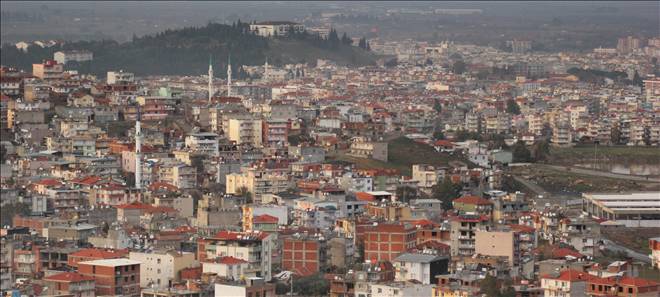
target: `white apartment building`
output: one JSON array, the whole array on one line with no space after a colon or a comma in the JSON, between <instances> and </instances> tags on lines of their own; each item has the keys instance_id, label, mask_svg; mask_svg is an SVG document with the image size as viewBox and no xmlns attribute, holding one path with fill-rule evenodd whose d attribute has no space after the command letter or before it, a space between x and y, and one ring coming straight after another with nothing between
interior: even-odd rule
<instances>
[{"instance_id":1,"label":"white apartment building","mask_svg":"<svg viewBox=\"0 0 660 297\"><path fill-rule=\"evenodd\" d=\"M214 133L208 132L202 132L198 133L194 133L187 136L185 140L185 146L194 152L200 153L209 156L218 156L219 152L219 144L218 135Z\"/></svg>"},{"instance_id":2,"label":"white apartment building","mask_svg":"<svg viewBox=\"0 0 660 297\"><path fill-rule=\"evenodd\" d=\"M122 70L118 71L108 71L107 74L107 84L120 84L133 83L134 81L134 73L129 72L125 72Z\"/></svg>"},{"instance_id":3,"label":"white apartment building","mask_svg":"<svg viewBox=\"0 0 660 297\"><path fill-rule=\"evenodd\" d=\"M266 37L285 36L291 33L290 31L299 33L305 31L305 26L299 23L284 21L268 21L266 22L262 22L250 24L250 30L256 34L260 36Z\"/></svg>"},{"instance_id":4,"label":"white apartment building","mask_svg":"<svg viewBox=\"0 0 660 297\"><path fill-rule=\"evenodd\" d=\"M92 52L87 51L83 50L77 51L79 50L73 50L71 51L58 51L54 53L53 58L56 61L60 64L66 64L71 61L80 62L90 61L93 60L93 56Z\"/></svg>"},{"instance_id":5,"label":"white apartment building","mask_svg":"<svg viewBox=\"0 0 660 297\"><path fill-rule=\"evenodd\" d=\"M180 280L179 273L182 269L195 267L199 266L194 253L187 252L167 251L156 251L151 253L137 252L130 252L129 259L140 262L140 287L148 287L152 285L157 288L165 288L169 287L174 283Z\"/></svg>"}]
</instances>

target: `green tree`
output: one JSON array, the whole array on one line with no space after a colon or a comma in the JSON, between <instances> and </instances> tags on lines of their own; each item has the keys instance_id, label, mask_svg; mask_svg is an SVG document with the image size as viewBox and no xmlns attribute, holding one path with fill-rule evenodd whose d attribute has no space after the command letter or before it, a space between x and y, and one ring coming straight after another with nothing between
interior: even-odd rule
<instances>
[{"instance_id":1,"label":"green tree","mask_svg":"<svg viewBox=\"0 0 660 297\"><path fill-rule=\"evenodd\" d=\"M441 140L445 139L445 136L443 132L438 130L433 133L433 138L436 140Z\"/></svg>"},{"instance_id":2,"label":"green tree","mask_svg":"<svg viewBox=\"0 0 660 297\"><path fill-rule=\"evenodd\" d=\"M520 108L520 107L516 101L512 99L508 99L510 100L507 100L507 112L511 114L518 115L521 113Z\"/></svg>"},{"instance_id":3,"label":"green tree","mask_svg":"<svg viewBox=\"0 0 660 297\"><path fill-rule=\"evenodd\" d=\"M329 282L323 277L323 273L318 273L313 275L305 277L297 278L294 275L293 282L293 288L294 292L300 295L305 296L324 296L328 295L329 291Z\"/></svg>"},{"instance_id":4,"label":"green tree","mask_svg":"<svg viewBox=\"0 0 660 297\"><path fill-rule=\"evenodd\" d=\"M462 188L461 184L454 184L448 176L441 182L435 185L432 189L432 197L441 201L443 209L447 210L453 208L452 201L460 196Z\"/></svg>"},{"instance_id":5,"label":"green tree","mask_svg":"<svg viewBox=\"0 0 660 297\"><path fill-rule=\"evenodd\" d=\"M464 73L466 69L466 65L464 61L462 60L458 60L454 62L452 66L452 72L459 75Z\"/></svg>"},{"instance_id":6,"label":"green tree","mask_svg":"<svg viewBox=\"0 0 660 297\"><path fill-rule=\"evenodd\" d=\"M247 204L252 203L253 201L253 196L251 192L249 191L247 187L244 186L239 188L238 189L236 195L244 199L244 203Z\"/></svg>"},{"instance_id":7,"label":"green tree","mask_svg":"<svg viewBox=\"0 0 660 297\"><path fill-rule=\"evenodd\" d=\"M632 85L637 86L643 87L643 81L640 76L637 70L636 69L632 80Z\"/></svg>"},{"instance_id":8,"label":"green tree","mask_svg":"<svg viewBox=\"0 0 660 297\"><path fill-rule=\"evenodd\" d=\"M521 141L518 141L513 147L513 162L528 162L532 161L531 154L530 150L526 147L525 143Z\"/></svg>"},{"instance_id":9,"label":"green tree","mask_svg":"<svg viewBox=\"0 0 660 297\"><path fill-rule=\"evenodd\" d=\"M397 58L394 58L389 60L384 63L384 66L388 68L393 68L397 66L398 65L398 61Z\"/></svg>"},{"instance_id":10,"label":"green tree","mask_svg":"<svg viewBox=\"0 0 660 297\"><path fill-rule=\"evenodd\" d=\"M620 144L622 140L622 134L618 126L617 127L616 125L612 127L611 132L611 140L613 144Z\"/></svg>"},{"instance_id":11,"label":"green tree","mask_svg":"<svg viewBox=\"0 0 660 297\"><path fill-rule=\"evenodd\" d=\"M0 209L0 219L2 226L8 225L12 225L13 216L18 215L25 216L31 214L31 208L29 204L17 202L18 203L14 203L3 205Z\"/></svg>"},{"instance_id":12,"label":"green tree","mask_svg":"<svg viewBox=\"0 0 660 297\"><path fill-rule=\"evenodd\" d=\"M499 297L500 293L497 282L497 278L494 277L489 274L488 273L484 279L480 281L479 286L480 284L480 292L488 297Z\"/></svg>"},{"instance_id":13,"label":"green tree","mask_svg":"<svg viewBox=\"0 0 660 297\"><path fill-rule=\"evenodd\" d=\"M550 154L550 146L547 140L538 140L540 141L535 141L531 148L531 157L534 162L544 161L547 160L547 159Z\"/></svg>"},{"instance_id":14,"label":"green tree","mask_svg":"<svg viewBox=\"0 0 660 297\"><path fill-rule=\"evenodd\" d=\"M433 107L434 109L437 113L441 113L442 109L442 105L439 99L435 99L434 101L434 105Z\"/></svg>"},{"instance_id":15,"label":"green tree","mask_svg":"<svg viewBox=\"0 0 660 297\"><path fill-rule=\"evenodd\" d=\"M418 195L418 193L417 189L406 185L402 186L398 186L396 189L396 195L399 201L407 203L411 200L416 199Z\"/></svg>"}]
</instances>

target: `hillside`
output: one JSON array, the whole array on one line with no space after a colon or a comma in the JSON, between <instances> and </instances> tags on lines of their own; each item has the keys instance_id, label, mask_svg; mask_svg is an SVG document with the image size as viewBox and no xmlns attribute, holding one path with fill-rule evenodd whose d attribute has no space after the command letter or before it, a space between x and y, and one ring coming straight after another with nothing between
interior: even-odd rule
<instances>
[{"instance_id":1,"label":"hillside","mask_svg":"<svg viewBox=\"0 0 660 297\"><path fill-rule=\"evenodd\" d=\"M449 162L461 162L471 167L475 165L460 156L437 152L434 148L428 145L416 142L406 137L399 137L388 142L388 162L384 162L372 159L357 158L344 154L339 154L330 158L340 162L346 162L356 164L358 168L373 169L397 169L401 174L411 176L412 164L427 164L437 166L449 166Z\"/></svg>"},{"instance_id":2,"label":"hillside","mask_svg":"<svg viewBox=\"0 0 660 297\"><path fill-rule=\"evenodd\" d=\"M52 59L54 52L61 50L88 50L94 53L94 61L77 64L73 63L67 64L67 69L75 69L85 73L104 75L106 71L114 69L123 69L139 75L196 75L205 74L208 68L209 55L214 56L214 69L226 69L226 59L231 54L232 66L245 65L259 65L264 63L267 58L270 64L279 65L290 63L313 63L318 59L328 59L344 65L368 65L376 62L373 54L358 47L345 44L337 39L321 40L313 35L303 34L286 38L271 39L257 36L249 32L249 24L240 23L234 25L212 24L202 27L167 31L138 38L126 43L119 43L115 41L79 41L44 49L36 46L31 46L26 54L6 43L0 51L3 65L11 66L30 71L32 63L37 63L45 59ZM225 75L224 71L216 71L216 75L221 78ZM235 74L240 73L239 69L234 69Z\"/></svg>"}]
</instances>

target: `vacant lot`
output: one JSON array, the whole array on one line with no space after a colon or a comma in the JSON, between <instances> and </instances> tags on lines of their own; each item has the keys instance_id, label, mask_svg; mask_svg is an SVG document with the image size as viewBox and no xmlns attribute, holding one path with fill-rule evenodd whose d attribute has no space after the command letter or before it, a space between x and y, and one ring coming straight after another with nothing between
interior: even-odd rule
<instances>
[{"instance_id":1,"label":"vacant lot","mask_svg":"<svg viewBox=\"0 0 660 297\"><path fill-rule=\"evenodd\" d=\"M551 148L549 162L555 164L572 165L578 163L584 163L593 162L595 156L598 162L636 163L649 164L660 164L660 148L656 147L640 147L618 146L599 146L596 148L592 145L584 145L568 148Z\"/></svg>"},{"instance_id":2,"label":"vacant lot","mask_svg":"<svg viewBox=\"0 0 660 297\"><path fill-rule=\"evenodd\" d=\"M382 168L399 170L400 174L411 175L412 164L428 164L436 166L449 166L449 162L459 161L471 166L473 165L462 158L463 157L438 152L432 147L428 145L415 142L405 137L400 137L388 142L388 162L384 162L371 159L355 158L342 153L330 158L339 161L343 161L355 164L360 168Z\"/></svg>"},{"instance_id":3,"label":"vacant lot","mask_svg":"<svg viewBox=\"0 0 660 297\"><path fill-rule=\"evenodd\" d=\"M541 187L546 191L557 194L592 192L594 191L601 192L635 191L656 190L660 190L660 184L631 181L605 177L599 177L581 174L564 170L558 170L545 166L533 166L511 168L511 173L525 178Z\"/></svg>"},{"instance_id":4,"label":"vacant lot","mask_svg":"<svg viewBox=\"0 0 660 297\"><path fill-rule=\"evenodd\" d=\"M660 228L606 228L602 230L603 236L621 245L641 253L644 254L650 254L651 252L648 241L649 238L660 236Z\"/></svg>"}]
</instances>

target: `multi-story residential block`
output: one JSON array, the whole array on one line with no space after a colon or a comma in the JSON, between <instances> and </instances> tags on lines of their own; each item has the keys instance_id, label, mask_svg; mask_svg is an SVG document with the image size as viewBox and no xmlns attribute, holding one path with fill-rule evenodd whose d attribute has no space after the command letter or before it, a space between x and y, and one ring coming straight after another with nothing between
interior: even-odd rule
<instances>
[{"instance_id":1,"label":"multi-story residential block","mask_svg":"<svg viewBox=\"0 0 660 297\"><path fill-rule=\"evenodd\" d=\"M415 280L423 284L432 284L438 281L437 280L436 276L446 274L449 272L449 258L431 253L403 253L392 260L396 273L395 280L400 281Z\"/></svg>"},{"instance_id":2,"label":"multi-story residential block","mask_svg":"<svg viewBox=\"0 0 660 297\"><path fill-rule=\"evenodd\" d=\"M53 58L58 64L62 64L64 65L72 61L77 62L85 62L93 60L93 53L89 51L81 50L73 50L69 51L58 51L53 54Z\"/></svg>"},{"instance_id":3,"label":"multi-story residential block","mask_svg":"<svg viewBox=\"0 0 660 297\"><path fill-rule=\"evenodd\" d=\"M229 140L234 142L237 144L248 144L252 145L256 147L261 147L263 144L263 133L262 131L263 127L262 120L256 119L229 119L227 127L225 134Z\"/></svg>"},{"instance_id":4,"label":"multi-story residential block","mask_svg":"<svg viewBox=\"0 0 660 297\"><path fill-rule=\"evenodd\" d=\"M372 261L391 261L401 253L416 246L416 229L414 226L405 224L377 224L379 225L368 227L364 232L364 251L365 259Z\"/></svg>"},{"instance_id":5,"label":"multi-story residential block","mask_svg":"<svg viewBox=\"0 0 660 297\"><path fill-rule=\"evenodd\" d=\"M657 237L649 239L649 247L651 250L651 254L650 256L652 260L652 265L657 268L660 269L660 237Z\"/></svg>"},{"instance_id":6,"label":"multi-story residential block","mask_svg":"<svg viewBox=\"0 0 660 297\"><path fill-rule=\"evenodd\" d=\"M412 180L416 182L418 187L423 190L429 192L432 187L436 185L440 181L444 179L447 169L442 167L437 167L426 164L413 164L412 167Z\"/></svg>"},{"instance_id":7,"label":"multi-story residential block","mask_svg":"<svg viewBox=\"0 0 660 297\"><path fill-rule=\"evenodd\" d=\"M369 158L387 162L388 158L388 144L385 142L371 142L358 141L351 143L349 154L356 157L363 158Z\"/></svg>"},{"instance_id":8,"label":"multi-story residential block","mask_svg":"<svg viewBox=\"0 0 660 297\"><path fill-rule=\"evenodd\" d=\"M175 283L180 281L180 273L183 269L195 267L199 266L194 253L186 252L180 252L172 250L161 250L152 252L131 252L128 258L141 263L140 268L140 287L165 288L171 287Z\"/></svg>"},{"instance_id":9,"label":"multi-story residential block","mask_svg":"<svg viewBox=\"0 0 660 297\"><path fill-rule=\"evenodd\" d=\"M324 238L309 236L298 234L283 238L282 251L282 267L284 270L291 271L301 276L308 276L319 272L326 265L327 257L327 244Z\"/></svg>"},{"instance_id":10,"label":"multi-story residential block","mask_svg":"<svg viewBox=\"0 0 660 297\"><path fill-rule=\"evenodd\" d=\"M287 188L291 186L291 183L288 176L285 174L271 170L255 168L248 168L239 173L226 174L226 193L231 194L237 194L241 188L245 187L252 195L257 196L268 193L274 194L286 191Z\"/></svg>"},{"instance_id":11,"label":"multi-story residential block","mask_svg":"<svg viewBox=\"0 0 660 297\"><path fill-rule=\"evenodd\" d=\"M109 295L119 295L135 297L140 296L140 270L141 262L125 259L105 259L103 260L97 260L81 262L78 263L79 272L82 276L94 278L95 284L95 293L102 296Z\"/></svg>"},{"instance_id":12,"label":"multi-story residential block","mask_svg":"<svg viewBox=\"0 0 660 297\"><path fill-rule=\"evenodd\" d=\"M230 256L236 258L244 260L248 262L248 269L244 270L244 274L247 276L251 275L269 280L272 278L272 258L273 236L268 233L258 232L242 232L220 231L215 236L203 238L198 240L197 259L201 262L222 257Z\"/></svg>"},{"instance_id":13,"label":"multi-story residential block","mask_svg":"<svg viewBox=\"0 0 660 297\"><path fill-rule=\"evenodd\" d=\"M587 282L597 278L585 272L569 269L559 272L558 274L541 276L541 286L544 290L544 296L558 296L565 297L586 296Z\"/></svg>"},{"instance_id":14,"label":"multi-story residential block","mask_svg":"<svg viewBox=\"0 0 660 297\"><path fill-rule=\"evenodd\" d=\"M68 295L82 297L91 297L95 296L95 280L93 277L80 274L76 272L64 272L45 277L44 280L46 284L46 292L50 295Z\"/></svg>"},{"instance_id":15,"label":"multi-story residential block","mask_svg":"<svg viewBox=\"0 0 660 297\"><path fill-rule=\"evenodd\" d=\"M261 22L250 24L250 30L259 36L268 37L286 36L292 33L300 33L305 31L305 26L299 23L284 21L268 21L266 22Z\"/></svg>"},{"instance_id":16,"label":"multi-story residential block","mask_svg":"<svg viewBox=\"0 0 660 297\"><path fill-rule=\"evenodd\" d=\"M477 230L483 230L490 226L490 217L483 215L467 214L463 214L450 219L451 231L450 237L451 243L451 256L472 255L475 253L476 245L476 234Z\"/></svg>"},{"instance_id":17,"label":"multi-story residential block","mask_svg":"<svg viewBox=\"0 0 660 297\"><path fill-rule=\"evenodd\" d=\"M64 65L53 60L47 60L42 63L37 64L33 64L32 69L32 74L36 77L40 79L47 80L53 80L62 79L64 70Z\"/></svg>"},{"instance_id":18,"label":"multi-story residential block","mask_svg":"<svg viewBox=\"0 0 660 297\"><path fill-rule=\"evenodd\" d=\"M197 133L192 133L186 137L185 142L186 147L194 152L199 153L206 156L218 156L219 152L219 144L218 135L214 133L210 132L201 132Z\"/></svg>"}]
</instances>

